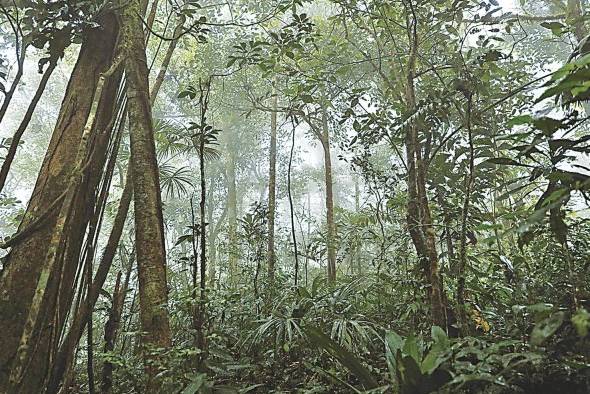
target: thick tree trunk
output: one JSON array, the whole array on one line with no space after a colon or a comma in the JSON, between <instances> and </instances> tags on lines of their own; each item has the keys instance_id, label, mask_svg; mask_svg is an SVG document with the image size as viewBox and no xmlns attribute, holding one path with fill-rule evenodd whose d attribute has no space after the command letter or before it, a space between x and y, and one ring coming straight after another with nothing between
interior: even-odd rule
<instances>
[{"instance_id":1,"label":"thick tree trunk","mask_svg":"<svg viewBox=\"0 0 590 394\"><path fill-rule=\"evenodd\" d=\"M50 381L48 387L48 393L58 392L58 386L66 371L70 368L73 361L74 351L83 333L90 312L89 305L94 306L98 299L100 291L105 281L111 266L118 247L121 236L123 232L133 194L131 175L130 169L128 170L126 184L121 197L118 208L109 237L92 284L92 289L90 293L90 300L84 300L81 304L75 315L69 330L56 356Z\"/></svg>"},{"instance_id":2,"label":"thick tree trunk","mask_svg":"<svg viewBox=\"0 0 590 394\"><path fill-rule=\"evenodd\" d=\"M268 279L270 288L274 287L275 265L275 222L276 200L276 170L277 148L277 111L278 101L276 89L273 82L272 110L271 115L269 162L269 185L268 208L268 249L267 253L268 265Z\"/></svg>"},{"instance_id":3,"label":"thick tree trunk","mask_svg":"<svg viewBox=\"0 0 590 394\"><path fill-rule=\"evenodd\" d=\"M55 213L60 211L62 198L69 185L76 165L77 148L81 143L84 128L91 110L94 94L101 74L107 70L112 61L119 27L113 14L106 14L101 20L102 28L89 31L85 36L78 60L69 82L56 126L23 221L19 229L26 236L14 245L8 257L0 282L0 326L4 328L0 343L0 392L5 390L9 373L31 304L41 270L48 253L57 224ZM48 369L49 354L54 353L73 297L75 276L80 256L80 248L88 221L94 209L95 191L105 158L109 135L103 135L112 119L116 93L120 74L106 80L103 91L103 96L99 102L89 143L93 150L86 173L69 208L68 225L64 230L63 240L56 254L58 261L50 275L37 324L30 340L35 349L22 378L22 392L41 392ZM33 231L27 230L42 215L47 215L44 223Z\"/></svg>"},{"instance_id":4,"label":"thick tree trunk","mask_svg":"<svg viewBox=\"0 0 590 394\"><path fill-rule=\"evenodd\" d=\"M112 227L105 248L92 284L93 288L91 294L90 305L94 306L107 276L117 251L124 228L133 196L133 187L131 162L129 162L122 193ZM88 316L89 311L86 300L76 312L69 330L56 356L51 377L47 388L49 393L56 392L66 371L70 369L74 358L74 351L83 333ZM156 82L156 87L152 90L150 100L153 105L157 96L168 67L169 63L162 63ZM151 27L153 22L154 9L153 7L147 25ZM120 127L124 126L127 109L124 109Z\"/></svg>"},{"instance_id":5,"label":"thick tree trunk","mask_svg":"<svg viewBox=\"0 0 590 394\"><path fill-rule=\"evenodd\" d=\"M324 168L325 176L326 198L327 239L328 271L328 280L332 282L336 281L336 228L334 218L334 204L333 189L332 168L329 131L327 112L326 108L322 105L322 137L321 141L324 153Z\"/></svg>"},{"instance_id":6,"label":"thick tree trunk","mask_svg":"<svg viewBox=\"0 0 590 394\"><path fill-rule=\"evenodd\" d=\"M142 340L145 347L166 348L170 346L171 342L168 311L166 306L168 299L167 288L164 231L158 169L156 158L154 136L149 91L148 73L144 34L142 27L140 0L131 0L126 2L122 14L122 42L125 46L126 54L125 68L128 86L127 93L129 113L130 140L135 214L135 240L137 257L139 284L141 328L144 333ZM147 391L156 392L158 388L156 364L159 358L155 355L149 355L149 349L146 349L146 370L148 374Z\"/></svg>"}]
</instances>

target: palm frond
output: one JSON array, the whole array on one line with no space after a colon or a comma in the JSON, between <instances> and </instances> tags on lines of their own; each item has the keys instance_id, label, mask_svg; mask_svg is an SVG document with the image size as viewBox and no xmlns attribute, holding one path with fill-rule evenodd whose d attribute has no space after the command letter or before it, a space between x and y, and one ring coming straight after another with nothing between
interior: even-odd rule
<instances>
[{"instance_id":1,"label":"palm frond","mask_svg":"<svg viewBox=\"0 0 590 394\"><path fill-rule=\"evenodd\" d=\"M180 197L187 194L188 194L188 187L192 186L192 173L189 167L187 166L177 168L168 164L163 164L159 166L161 187L165 190L167 196L175 197L174 196Z\"/></svg>"}]
</instances>

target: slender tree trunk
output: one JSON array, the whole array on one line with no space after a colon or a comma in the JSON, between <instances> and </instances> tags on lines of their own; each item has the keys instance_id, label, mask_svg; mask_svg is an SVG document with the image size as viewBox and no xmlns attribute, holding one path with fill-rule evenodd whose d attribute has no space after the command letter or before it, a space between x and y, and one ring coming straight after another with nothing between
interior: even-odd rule
<instances>
[{"instance_id":1,"label":"slender tree trunk","mask_svg":"<svg viewBox=\"0 0 590 394\"><path fill-rule=\"evenodd\" d=\"M133 269L135 261L133 255L128 263L125 278L122 287L120 283L121 277L120 271L117 277L115 288L112 299L112 305L107 322L104 329L104 339L105 343L104 348L104 353L112 352L115 348L116 342L118 336L124 304L130 280L131 273ZM114 368L112 363L105 361L103 365L101 377L101 394L109 394L112 390L112 375Z\"/></svg>"},{"instance_id":2,"label":"slender tree trunk","mask_svg":"<svg viewBox=\"0 0 590 394\"><path fill-rule=\"evenodd\" d=\"M201 230L200 235L200 284L199 311L198 346L203 352L200 358L201 364L206 357L206 329L205 325L206 317L206 236L206 189L205 166L204 152L205 146L205 136L203 135L200 140L199 151L200 191L200 226ZM205 109L202 109L202 119L201 124L205 124ZM206 89L210 89L209 85Z\"/></svg>"},{"instance_id":3,"label":"slender tree trunk","mask_svg":"<svg viewBox=\"0 0 590 394\"><path fill-rule=\"evenodd\" d=\"M574 21L573 28L574 26L574 34L579 44L583 41L588 34L588 30L586 26L583 18L584 14L583 12L583 8L579 0L567 0L567 17Z\"/></svg>"},{"instance_id":4,"label":"slender tree trunk","mask_svg":"<svg viewBox=\"0 0 590 394\"><path fill-rule=\"evenodd\" d=\"M153 88L153 92L157 92L159 91L164 80L165 76L178 42L178 40L171 40L161 65L160 70L154 82ZM181 17L173 33L173 37L176 37L182 32L184 24L184 17ZM152 94L151 101L153 107L156 98L156 94Z\"/></svg>"},{"instance_id":5,"label":"slender tree trunk","mask_svg":"<svg viewBox=\"0 0 590 394\"><path fill-rule=\"evenodd\" d=\"M216 225L211 227L211 231L209 237L209 246L208 250L209 256L209 264L208 262L209 270L209 287L214 288L217 282L216 279L216 266L217 252L216 241L221 229L222 224L224 223L226 218L228 209L226 205L217 221ZM211 209L210 214L212 218L212 206Z\"/></svg>"},{"instance_id":6,"label":"slender tree trunk","mask_svg":"<svg viewBox=\"0 0 590 394\"><path fill-rule=\"evenodd\" d=\"M295 138L296 128L297 127L293 126L291 146L289 160L287 177L288 195L290 211L291 228L293 245L294 251L295 262L294 269L295 274L294 277L294 283L296 287L298 286L299 270L299 258L298 247L295 228L294 206L293 202L291 186L291 173L292 169L293 159L295 148Z\"/></svg>"},{"instance_id":7,"label":"slender tree trunk","mask_svg":"<svg viewBox=\"0 0 590 394\"><path fill-rule=\"evenodd\" d=\"M463 207L461 217L461 230L459 255L458 274L457 293L456 293L458 309L458 318L460 326L460 333L465 336L470 334L470 330L468 322L465 295L467 257L467 225L469 213L469 208L472 190L475 177L475 167L474 163L475 157L471 122L472 112L472 98L470 95L467 105L467 124L469 151L469 164L468 173L466 176L466 187Z\"/></svg>"},{"instance_id":8,"label":"slender tree trunk","mask_svg":"<svg viewBox=\"0 0 590 394\"><path fill-rule=\"evenodd\" d=\"M4 328L0 341L0 392L5 391L9 373L33 298L42 266L39 262L45 261L57 228L57 216L77 162L77 150L72 148L80 146L85 125L90 114L96 87L100 76L111 64L119 28L113 14L105 14L101 20L102 29L92 29L85 35L77 63L71 77L52 138L23 221L19 229L19 241L15 242L9 255L0 282L0 326ZM49 354L54 352L57 340L60 336L74 292L74 276L77 269L82 241L88 221L93 212L96 186L99 178L97 173L102 170L109 136L104 133L111 121L120 75L116 75L105 82L103 94L94 117L93 131L89 142L93 149L90 162L86 167L86 174L70 207L63 236L64 241L56 252L57 263L50 275L35 329L28 340L36 343L35 350L21 379L23 392L40 392L49 367ZM31 227L41 216L46 217L42 226Z\"/></svg>"},{"instance_id":9,"label":"slender tree trunk","mask_svg":"<svg viewBox=\"0 0 590 394\"><path fill-rule=\"evenodd\" d=\"M145 33L146 35L146 39L149 39L150 35L150 30L153 26L157 12L157 9L159 4L159 0L152 0L150 11L147 18L146 24L148 27L147 31ZM148 1L150 0L142 0L140 6L142 9L147 11ZM141 15L145 15L145 11L144 13Z\"/></svg>"},{"instance_id":10,"label":"slender tree trunk","mask_svg":"<svg viewBox=\"0 0 590 394\"><path fill-rule=\"evenodd\" d=\"M408 172L407 176L408 192L407 215L407 225L422 268L429 283L428 295L430 300L433 323L446 329L446 311L441 276L440 276L436 246L436 235L432 222L426 188L426 171L425 164L422 158L422 150L419 135L419 127L414 123L408 126L405 139ZM415 71L418 46L418 40L416 28L417 20L411 19L409 28L411 38L410 53L407 68L405 98L407 111L412 114L417 108L415 92Z\"/></svg>"},{"instance_id":11,"label":"slender tree trunk","mask_svg":"<svg viewBox=\"0 0 590 394\"><path fill-rule=\"evenodd\" d=\"M115 287L113 292L112 303L111 307L109 311L109 316L104 328L104 353L112 352L114 349L116 332L120 321L120 315L117 309L117 301L120 292L121 272L119 272L117 276ZM104 362L102 371L100 391L104 394L109 394L112 389L112 378L113 364L107 360Z\"/></svg>"},{"instance_id":12,"label":"slender tree trunk","mask_svg":"<svg viewBox=\"0 0 590 394\"><path fill-rule=\"evenodd\" d=\"M237 276L237 256L238 252L237 241L237 194L236 185L235 162L235 153L230 149L226 170L226 174L228 191L227 201L228 211L228 233L229 243L228 247L229 273L229 282L231 288L235 288Z\"/></svg>"},{"instance_id":13,"label":"slender tree trunk","mask_svg":"<svg viewBox=\"0 0 590 394\"><path fill-rule=\"evenodd\" d=\"M25 54L27 47L26 45L21 45L19 39L17 39L16 46L20 46L20 50L17 50L17 72L14 78L8 91L5 93L4 98L0 107L0 125L4 118L7 111L9 105L13 97L17 87L22 77L24 69ZM15 28L15 34L19 34Z\"/></svg>"},{"instance_id":14,"label":"slender tree trunk","mask_svg":"<svg viewBox=\"0 0 590 394\"><path fill-rule=\"evenodd\" d=\"M0 192L3 190L9 173L10 168L15 157L17 149L20 144L22 136L27 128L39 101L47 85L49 79L55 69L57 62L56 60L51 60L47 68L42 77L37 89L21 122L18 128L14 134L6 156L0 170Z\"/></svg>"},{"instance_id":15,"label":"slender tree trunk","mask_svg":"<svg viewBox=\"0 0 590 394\"><path fill-rule=\"evenodd\" d=\"M93 326L93 315L94 305L91 301L92 288L93 270L94 249L93 240L89 237L90 249L86 261L86 286L87 290L86 294L88 314L87 321L87 366L88 388L89 394L95 394L94 364L93 366L94 349L93 338L94 333ZM91 223L89 233L93 235L96 230L96 223Z\"/></svg>"},{"instance_id":16,"label":"slender tree trunk","mask_svg":"<svg viewBox=\"0 0 590 394\"><path fill-rule=\"evenodd\" d=\"M273 84L271 121L270 134L269 165L269 185L268 208L268 251L267 255L268 261L268 277L270 290L274 287L275 265L275 222L276 200L276 170L277 148L277 111L278 101L276 87L275 88L276 80Z\"/></svg>"},{"instance_id":17,"label":"slender tree trunk","mask_svg":"<svg viewBox=\"0 0 590 394\"><path fill-rule=\"evenodd\" d=\"M324 153L324 164L326 195L326 208L327 230L328 277L329 281L334 282L336 279L336 228L334 218L334 205L333 188L332 169L330 141L327 111L324 104L322 104L322 137L321 141Z\"/></svg>"},{"instance_id":18,"label":"slender tree trunk","mask_svg":"<svg viewBox=\"0 0 590 394\"><path fill-rule=\"evenodd\" d=\"M171 344L168 310L166 306L168 301L164 231L158 169L156 158L154 136L149 91L148 74L144 35L142 28L140 0L131 0L126 2L122 14L122 41L126 45L126 74L128 86L127 93L129 113L129 120L135 216L135 240L137 257L139 284L140 314L142 331L146 334L141 338L146 350L145 359L148 376L147 391L155 392L159 388L156 376L158 356L149 354L149 347L168 348Z\"/></svg>"},{"instance_id":19,"label":"slender tree trunk","mask_svg":"<svg viewBox=\"0 0 590 394\"><path fill-rule=\"evenodd\" d=\"M307 218L307 239L309 240L311 237L311 219L310 221L311 216L311 194L308 189L307 196L307 208L308 214L310 217ZM305 264L305 285L307 288L308 284L308 280L309 250L306 249Z\"/></svg>"}]
</instances>

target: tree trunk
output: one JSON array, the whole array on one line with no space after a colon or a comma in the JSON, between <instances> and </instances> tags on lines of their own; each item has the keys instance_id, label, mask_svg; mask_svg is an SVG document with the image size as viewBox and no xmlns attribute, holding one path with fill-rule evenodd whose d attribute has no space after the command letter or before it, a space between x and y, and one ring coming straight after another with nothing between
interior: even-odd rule
<instances>
[{"instance_id":1,"label":"tree trunk","mask_svg":"<svg viewBox=\"0 0 590 394\"><path fill-rule=\"evenodd\" d=\"M69 82L55 129L24 218L19 228L19 233L27 235L14 244L7 259L0 283L0 325L4 329L0 341L0 391L5 391L9 373L33 298L42 266L40 262L45 261L57 224L56 212L60 210L63 193L68 187L76 163L77 149L72 148L80 146L85 125L90 114L94 95L100 76L111 64L118 33L118 27L114 14L107 14L99 21L103 28L91 30L85 34L79 57ZM41 322L32 334L31 340L36 349L22 377L22 392L40 392L48 369L49 353L54 353L74 292L74 277L78 265L81 245L88 221L93 212L98 175L103 168L108 142L107 127L111 121L120 75L115 75L105 83L102 98L99 102L89 143L94 149L84 178L70 207L62 243L57 252L59 260L49 278L38 321ZM46 216L42 226L31 228L31 224L36 223L40 216Z\"/></svg>"},{"instance_id":2,"label":"tree trunk","mask_svg":"<svg viewBox=\"0 0 590 394\"><path fill-rule=\"evenodd\" d=\"M228 247L229 279L230 287L235 288L237 276L237 259L238 255L237 236L237 194L236 185L235 162L235 153L230 149L226 170L226 175L228 191L227 201L228 211L228 233L229 243Z\"/></svg>"},{"instance_id":3,"label":"tree trunk","mask_svg":"<svg viewBox=\"0 0 590 394\"><path fill-rule=\"evenodd\" d=\"M567 0L567 14L568 18L574 21L573 28L574 26L574 34L579 44L583 41L588 34L588 30L586 26L583 18L584 14L583 12L583 8L579 0Z\"/></svg>"},{"instance_id":4,"label":"tree trunk","mask_svg":"<svg viewBox=\"0 0 590 394\"><path fill-rule=\"evenodd\" d=\"M328 280L333 283L336 279L336 228L334 220L334 204L333 191L332 168L330 145L329 128L328 124L327 111L324 104L322 104L322 137L321 141L324 153L324 167L325 175L326 197L327 240L328 270Z\"/></svg>"},{"instance_id":5,"label":"tree trunk","mask_svg":"<svg viewBox=\"0 0 590 394\"><path fill-rule=\"evenodd\" d=\"M219 234L221 230L221 227L224 222L227 215L227 205L226 205L217 221L216 225L209 224L210 228L208 254L209 252L209 261L208 265L209 273L208 272L209 280L209 287L213 289L216 284L216 264L217 252L216 241ZM212 214L213 210L211 205L209 213L211 219L208 223L212 223Z\"/></svg>"},{"instance_id":6,"label":"tree trunk","mask_svg":"<svg viewBox=\"0 0 590 394\"><path fill-rule=\"evenodd\" d=\"M20 124L13 136L6 156L0 170L0 192L3 190L9 173L10 168L15 157L17 149L20 144L22 136L26 130L41 97L45 89L49 79L56 67L58 61L52 59L49 64L40 81L38 87Z\"/></svg>"},{"instance_id":7,"label":"tree trunk","mask_svg":"<svg viewBox=\"0 0 590 394\"><path fill-rule=\"evenodd\" d=\"M66 371L70 368L73 361L74 350L80 339L85 328L85 324L88 319L90 305L94 306L98 299L100 291L105 281L111 266L118 247L121 236L123 232L133 194L131 172L129 168L124 188L110 234L92 284L92 289L89 302L86 300L82 302L80 308L77 310L69 330L56 356L51 377L47 392L52 393L58 391L58 387Z\"/></svg>"},{"instance_id":8,"label":"tree trunk","mask_svg":"<svg viewBox=\"0 0 590 394\"><path fill-rule=\"evenodd\" d=\"M92 284L93 288L89 305L95 306L99 293L103 286L118 248L133 197L133 187L131 162L129 162L122 193L112 227L100 262ZM85 301L77 311L73 321L56 357L48 387L48 393L56 392L67 370L71 368L74 357L74 351L84 331L89 311ZM162 63L156 82L156 86L151 93L150 102L154 103L167 70L169 63ZM127 110L125 107L120 127L124 127ZM149 21L153 22L154 8L152 8ZM148 26L153 26L148 20Z\"/></svg>"},{"instance_id":9,"label":"tree trunk","mask_svg":"<svg viewBox=\"0 0 590 394\"><path fill-rule=\"evenodd\" d=\"M120 286L121 273L118 274L112 300L112 305L107 322L104 329L104 339L105 343L104 348L104 353L111 352L114 350L119 331L120 323L127 291L128 290L131 273L134 265L133 255L128 263L126 275L122 287ZM114 368L112 363L106 361L103 365L101 379L101 394L109 394L112 390L112 375Z\"/></svg>"},{"instance_id":10,"label":"tree trunk","mask_svg":"<svg viewBox=\"0 0 590 394\"><path fill-rule=\"evenodd\" d=\"M297 240L295 228L295 217L293 199L292 195L291 180L291 176L294 152L295 151L295 147L296 127L293 125L291 146L288 166L287 179L287 184L288 198L290 211L290 215L291 229L294 252L295 263L294 268L294 283L296 287L298 286L299 270L299 256Z\"/></svg>"},{"instance_id":11,"label":"tree trunk","mask_svg":"<svg viewBox=\"0 0 590 394\"><path fill-rule=\"evenodd\" d=\"M277 110L278 102L276 88L275 86L276 80L273 84L272 102L271 104L272 108L271 117L269 161L269 185L268 208L268 275L269 287L272 289L274 285L275 267L275 222L276 200L276 170L277 148Z\"/></svg>"},{"instance_id":12,"label":"tree trunk","mask_svg":"<svg viewBox=\"0 0 590 394\"><path fill-rule=\"evenodd\" d=\"M151 98L151 103L153 107L157 94L154 94L154 92L158 92L164 80L166 74L174 52L176 48L178 40L172 40L169 44L167 51L160 67L160 70L154 82L153 88L153 92ZM184 17L181 17L181 19L176 26L175 31L174 29L173 37L176 37L182 32L184 24Z\"/></svg>"},{"instance_id":13,"label":"tree trunk","mask_svg":"<svg viewBox=\"0 0 590 394\"><path fill-rule=\"evenodd\" d=\"M428 295L430 300L433 323L446 329L446 311L441 276L440 276L436 246L436 234L433 227L426 187L426 169L422 154L422 150L419 135L419 128L417 124L413 123L407 127L405 139L407 162L407 183L408 187L407 220L408 229L417 253L421 267L429 284ZM406 78L405 101L407 113L414 113L417 107L415 91L415 73L418 45L418 41L416 27L417 21L413 18L409 23L409 27L411 39Z\"/></svg>"},{"instance_id":14,"label":"tree trunk","mask_svg":"<svg viewBox=\"0 0 590 394\"><path fill-rule=\"evenodd\" d=\"M115 287L113 292L111 309L109 311L109 316L104 328L104 353L112 352L114 350L116 333L120 322L120 314L117 308L121 290L120 288L121 272L119 272L117 276ZM106 360L103 365L100 390L104 394L109 394L112 389L112 378L113 364Z\"/></svg>"},{"instance_id":15,"label":"tree trunk","mask_svg":"<svg viewBox=\"0 0 590 394\"><path fill-rule=\"evenodd\" d=\"M171 345L168 311L166 306L168 301L164 231L158 169L155 150L154 133L151 110L144 34L142 27L140 0L129 0L122 11L122 38L126 51L126 62L125 67L128 86L127 93L129 113L129 122L135 216L135 239L138 269L141 329L145 334L142 339L146 352L145 358L148 377L147 391L154 392L159 388L156 380L158 356L149 354L150 347L167 348Z\"/></svg>"},{"instance_id":16,"label":"tree trunk","mask_svg":"<svg viewBox=\"0 0 590 394\"><path fill-rule=\"evenodd\" d=\"M206 187L204 151L205 147L205 135L202 135L200 140L199 149L200 192L199 216L200 220L200 287L198 311L198 346L203 353L200 354L200 362L202 363L206 357L206 328L205 324L206 318L206 246ZM201 123L203 126L206 122L205 112L207 104L201 107ZM207 85L207 90L211 88Z\"/></svg>"},{"instance_id":17,"label":"tree trunk","mask_svg":"<svg viewBox=\"0 0 590 394\"><path fill-rule=\"evenodd\" d=\"M463 207L461 215L461 227L458 272L458 278L456 298L457 298L458 314L457 314L460 327L460 331L463 336L469 335L471 330L468 323L466 299L465 291L466 281L467 253L467 225L469 214L469 209L472 190L475 178L475 164L474 166L475 155L471 122L472 112L472 98L470 95L467 105L467 123L466 127L468 132L469 156L469 163L468 174L466 174L466 187Z\"/></svg>"},{"instance_id":18,"label":"tree trunk","mask_svg":"<svg viewBox=\"0 0 590 394\"><path fill-rule=\"evenodd\" d=\"M5 93L4 98L0 107L0 125L7 111L9 105L13 97L17 87L22 77L24 69L25 54L27 47L26 45L21 45L18 36L15 45L19 46L20 44L20 49L17 50L17 72L14 78L8 91ZM19 34L17 30L14 34Z\"/></svg>"}]
</instances>

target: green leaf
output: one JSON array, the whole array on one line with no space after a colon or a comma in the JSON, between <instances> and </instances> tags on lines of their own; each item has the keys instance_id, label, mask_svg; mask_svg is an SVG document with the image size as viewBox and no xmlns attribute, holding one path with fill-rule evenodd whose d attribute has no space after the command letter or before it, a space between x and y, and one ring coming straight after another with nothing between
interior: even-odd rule
<instances>
[{"instance_id":1,"label":"green leaf","mask_svg":"<svg viewBox=\"0 0 590 394\"><path fill-rule=\"evenodd\" d=\"M507 165L524 166L524 165L512 159L503 157L500 157L496 158L491 158L484 161L492 164L503 165Z\"/></svg>"},{"instance_id":2,"label":"green leaf","mask_svg":"<svg viewBox=\"0 0 590 394\"><path fill-rule=\"evenodd\" d=\"M306 94L301 96L301 100L305 103L313 103L314 101L313 97L310 95Z\"/></svg>"},{"instance_id":3,"label":"green leaf","mask_svg":"<svg viewBox=\"0 0 590 394\"><path fill-rule=\"evenodd\" d=\"M199 373L201 374L196 375L192 381L185 388L181 393L182 394L195 394L199 392L199 391L203 386L205 382L206 376L207 375L203 373Z\"/></svg>"},{"instance_id":4,"label":"green leaf","mask_svg":"<svg viewBox=\"0 0 590 394\"><path fill-rule=\"evenodd\" d=\"M559 22L555 21L551 22L544 22L539 25L541 26L552 31L553 34L557 36L562 36L566 27L565 25Z\"/></svg>"},{"instance_id":5,"label":"green leaf","mask_svg":"<svg viewBox=\"0 0 590 394\"><path fill-rule=\"evenodd\" d=\"M361 362L357 357L337 343L318 329L314 327L305 327L303 330L311 343L323 349L335 358L353 374L357 377L363 386L367 389L372 389L378 387L378 383L367 368L363 366Z\"/></svg>"},{"instance_id":6,"label":"green leaf","mask_svg":"<svg viewBox=\"0 0 590 394\"><path fill-rule=\"evenodd\" d=\"M403 340L396 332L392 331L388 331L385 335L385 346L386 360L387 362L391 380L395 383L398 380L397 375L397 362L398 352L402 349L403 345Z\"/></svg>"},{"instance_id":7,"label":"green leaf","mask_svg":"<svg viewBox=\"0 0 590 394\"><path fill-rule=\"evenodd\" d=\"M542 344L556 332L560 328L564 321L565 313L561 311L553 314L549 317L543 320L536 324L531 334L531 343L538 346Z\"/></svg>"},{"instance_id":8,"label":"green leaf","mask_svg":"<svg viewBox=\"0 0 590 394\"><path fill-rule=\"evenodd\" d=\"M421 363L421 352L419 348L418 343L414 335L409 335L404 342L403 348L402 350L405 355L409 355L415 360L417 364Z\"/></svg>"},{"instance_id":9,"label":"green leaf","mask_svg":"<svg viewBox=\"0 0 590 394\"><path fill-rule=\"evenodd\" d=\"M590 313L585 309L581 307L574 315L571 319L572 323L576 330L579 336L583 338L587 336L590 330Z\"/></svg>"},{"instance_id":10,"label":"green leaf","mask_svg":"<svg viewBox=\"0 0 590 394\"><path fill-rule=\"evenodd\" d=\"M437 326L432 326L431 330L431 334L432 338L435 342L436 343L440 344L443 346L448 347L450 344L449 340L446 333L445 332L441 327Z\"/></svg>"},{"instance_id":11,"label":"green leaf","mask_svg":"<svg viewBox=\"0 0 590 394\"><path fill-rule=\"evenodd\" d=\"M521 115L515 117L511 119L507 122L507 127L511 128L512 127L520 125L528 124L532 124L534 122L534 118L532 116L528 115Z\"/></svg>"},{"instance_id":12,"label":"green leaf","mask_svg":"<svg viewBox=\"0 0 590 394\"><path fill-rule=\"evenodd\" d=\"M544 134L548 136L553 134L558 130L564 127L564 125L562 121L548 117L540 117L542 118L535 119L533 123L536 128L544 132Z\"/></svg>"}]
</instances>

